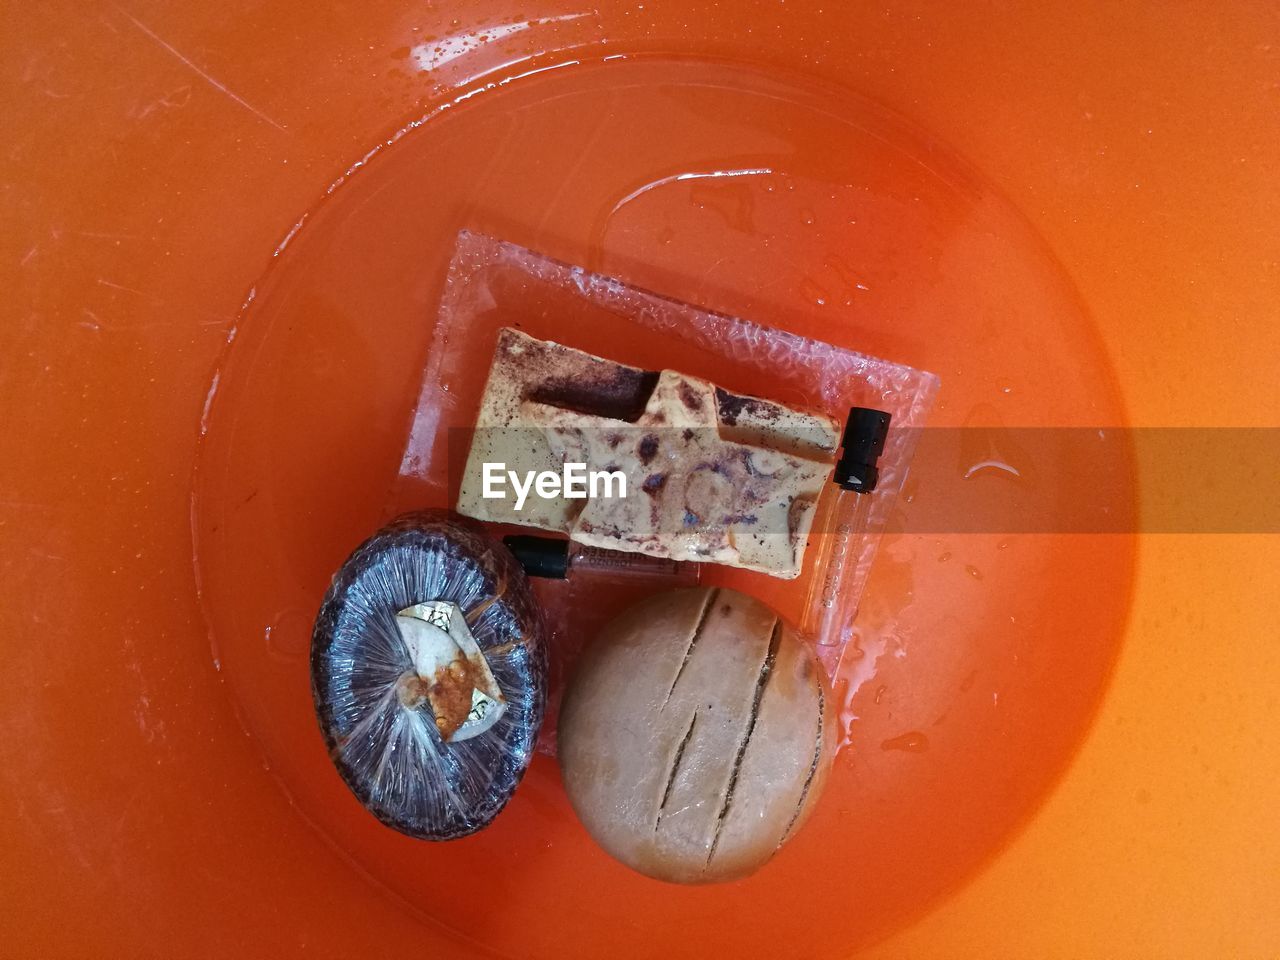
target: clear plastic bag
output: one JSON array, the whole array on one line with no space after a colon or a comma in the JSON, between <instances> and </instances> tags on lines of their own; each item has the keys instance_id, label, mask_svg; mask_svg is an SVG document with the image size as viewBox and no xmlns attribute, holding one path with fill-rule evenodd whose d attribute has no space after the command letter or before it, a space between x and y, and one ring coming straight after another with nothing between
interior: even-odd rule
<instances>
[{"instance_id":1,"label":"clear plastic bag","mask_svg":"<svg viewBox=\"0 0 1280 960\"><path fill-rule=\"evenodd\" d=\"M851 406L869 406L888 412L893 420L879 465L880 481L860 513L866 520L842 547L851 571L840 583L840 608L848 613L842 626L820 639L818 654L829 676L837 669L879 541L904 480L918 433L933 403L939 382L934 375L838 346L696 307L480 234L461 232L443 293L392 504L396 512L426 506L454 506L498 332L505 326L618 362L650 370L673 369L740 393L826 414L842 425ZM536 583L551 630L551 703L547 714L553 725L559 680L586 638L625 603L668 585L661 578L583 575ZM814 580L824 574L813 566L831 551L809 549L800 578L784 582L765 574L705 563L691 575L700 582L736 588L761 599L794 623L802 623ZM554 730L546 729L542 746L554 749ZM833 535L815 528L813 536Z\"/></svg>"}]
</instances>

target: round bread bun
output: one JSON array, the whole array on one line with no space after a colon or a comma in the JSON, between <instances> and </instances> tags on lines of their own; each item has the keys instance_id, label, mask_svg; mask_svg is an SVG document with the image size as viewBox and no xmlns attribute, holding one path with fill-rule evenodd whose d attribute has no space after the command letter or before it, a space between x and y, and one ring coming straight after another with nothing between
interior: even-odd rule
<instances>
[{"instance_id":1,"label":"round bread bun","mask_svg":"<svg viewBox=\"0 0 1280 960\"><path fill-rule=\"evenodd\" d=\"M742 877L760 868L803 823L821 792L833 744L834 726L819 667L810 649L773 610L751 597L727 588L701 588L662 592L637 603L608 624L585 653L566 692L559 720L559 752L562 774L570 800L589 833L609 854L640 872L661 880L685 883L718 882Z\"/></svg>"}]
</instances>

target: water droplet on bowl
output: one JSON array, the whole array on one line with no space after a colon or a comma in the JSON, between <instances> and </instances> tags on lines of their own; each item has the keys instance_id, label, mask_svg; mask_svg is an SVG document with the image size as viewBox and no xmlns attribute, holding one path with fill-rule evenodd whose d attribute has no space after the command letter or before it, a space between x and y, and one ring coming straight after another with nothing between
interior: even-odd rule
<instances>
[{"instance_id":1,"label":"water droplet on bowl","mask_svg":"<svg viewBox=\"0 0 1280 960\"><path fill-rule=\"evenodd\" d=\"M888 739L882 742L881 749L887 751L894 750L915 753L922 753L928 750L929 742L925 734L917 731L913 731Z\"/></svg>"},{"instance_id":2,"label":"water droplet on bowl","mask_svg":"<svg viewBox=\"0 0 1280 960\"><path fill-rule=\"evenodd\" d=\"M306 658L310 647L312 623L310 618L297 609L290 609L279 614L273 623L267 626L264 631L264 639L268 649L275 659L291 662Z\"/></svg>"}]
</instances>

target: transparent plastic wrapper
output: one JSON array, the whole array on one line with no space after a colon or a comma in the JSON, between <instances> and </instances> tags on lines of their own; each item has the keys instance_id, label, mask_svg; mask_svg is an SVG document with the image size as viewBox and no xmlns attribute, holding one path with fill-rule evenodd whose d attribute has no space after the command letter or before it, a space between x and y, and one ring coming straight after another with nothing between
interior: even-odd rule
<instances>
[{"instance_id":1,"label":"transparent plastic wrapper","mask_svg":"<svg viewBox=\"0 0 1280 960\"><path fill-rule=\"evenodd\" d=\"M315 623L311 659L312 684L318 719L332 758L348 787L372 813L389 826L420 839L445 840L468 835L486 826L510 799L530 760L542 720L546 696L546 650L541 621L522 570L508 551L471 524L454 521L441 510L408 514L382 528L354 551L333 579Z\"/></svg>"},{"instance_id":2,"label":"transparent plastic wrapper","mask_svg":"<svg viewBox=\"0 0 1280 960\"><path fill-rule=\"evenodd\" d=\"M714 563L681 563L678 577L648 576L628 563L576 564L566 580L534 580L533 587L546 613L551 639L551 721L564 674L582 645L617 609L656 590L693 582L732 587L759 598L796 625L813 619L808 605L822 594L827 565L837 559L845 568L836 586L835 614L824 619L836 625L813 639L828 677L835 674L882 534L904 480L918 433L933 403L939 381L934 375L835 345L696 307L481 234L460 233L426 357L424 376L392 500L396 512L428 505L455 508L500 330L506 328L628 366L651 371L678 371L744 397L760 397L797 410L819 413L842 426L852 406L876 407L891 416L874 493L844 495L860 499L856 511L836 509L837 486L820 495L799 576L789 580ZM554 751L554 723L545 725L542 747ZM857 515L856 529L836 522L836 515ZM507 535L539 532L513 526L498 531Z\"/></svg>"}]
</instances>

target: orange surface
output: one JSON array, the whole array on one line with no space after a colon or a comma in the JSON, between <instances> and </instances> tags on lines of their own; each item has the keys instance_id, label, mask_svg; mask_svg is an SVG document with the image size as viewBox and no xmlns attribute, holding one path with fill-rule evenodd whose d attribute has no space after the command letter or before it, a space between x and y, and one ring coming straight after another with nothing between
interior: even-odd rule
<instances>
[{"instance_id":1,"label":"orange surface","mask_svg":"<svg viewBox=\"0 0 1280 960\"><path fill-rule=\"evenodd\" d=\"M1280 211L1276 10L1243 3L1181 19L1165 8L896 5L850 10L819 4L467 5L466 15L373 2L351 9L57 5L7 20L2 62L5 316L0 339L0 623L8 669L0 790L5 798L0 930L18 955L457 952L525 954L740 955L1265 957L1280 951L1279 755L1276 751L1275 537L890 537L883 546L861 623L864 657L845 670L849 739L815 819L767 870L742 884L692 892L636 878L598 853L569 815L553 762L542 758L492 831L447 847L417 844L377 827L336 782L306 714L305 634L328 574L384 509L450 235L465 222L673 294L931 368L943 377L938 424L1274 425L1280 412L1275 248ZM767 175L664 182L679 173L762 169ZM371 149L422 117L427 120L363 163ZM930 477L915 476L910 495L928 497Z\"/></svg>"}]
</instances>

